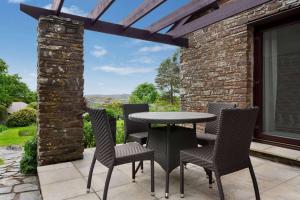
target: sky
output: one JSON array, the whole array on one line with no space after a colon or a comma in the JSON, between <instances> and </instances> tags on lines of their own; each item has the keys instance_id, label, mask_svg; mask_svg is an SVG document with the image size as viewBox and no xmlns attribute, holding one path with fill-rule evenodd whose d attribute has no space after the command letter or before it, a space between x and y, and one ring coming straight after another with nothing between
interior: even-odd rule
<instances>
[{"instance_id":1,"label":"sky","mask_svg":"<svg viewBox=\"0 0 300 200\"><path fill-rule=\"evenodd\" d=\"M130 94L138 84L145 82L154 83L157 69L162 61L174 53L177 47L168 45L106 34L97 32L85 31L84 38L84 92L86 95L91 94ZM0 58L4 60L9 66L9 73L14 74L19 74L32 90L36 90L37 68L37 21L19 10L20 3L24 3L35 6L49 8L52 0L0 0ZM101 20L118 23L143 2L143 0L116 0L110 8L101 18ZM132 26L134 27L144 28L190 1L188 0L169 0ZM89 13L96 4L98 0L65 0L64 6L62 12L85 16Z\"/></svg>"}]
</instances>

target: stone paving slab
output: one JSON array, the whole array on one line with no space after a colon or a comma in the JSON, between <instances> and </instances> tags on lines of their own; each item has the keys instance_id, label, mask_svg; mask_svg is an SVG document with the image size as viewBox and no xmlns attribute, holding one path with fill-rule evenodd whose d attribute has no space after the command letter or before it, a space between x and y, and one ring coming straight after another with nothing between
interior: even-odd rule
<instances>
[{"instance_id":1,"label":"stone paving slab","mask_svg":"<svg viewBox=\"0 0 300 200\"><path fill-rule=\"evenodd\" d=\"M40 193L38 180L36 176L33 175L31 176L24 175L20 173L19 165L22 155L22 148L15 146L10 147L0 147L0 157L4 159L5 164L0 166L0 200L41 200L42 198Z\"/></svg>"},{"instance_id":2,"label":"stone paving slab","mask_svg":"<svg viewBox=\"0 0 300 200\"><path fill-rule=\"evenodd\" d=\"M85 159L53 166L47 166L47 173L55 172L57 170L62 170L64 167L68 169L77 170L80 174L82 178L72 178L66 181L60 180L47 184L42 185L41 188L44 200L92 200L101 199L104 184L106 175L105 167L100 164L96 164L96 172L93 177L91 193L86 194L87 173L85 168L89 167L93 156L93 150L87 149L84 153L84 158ZM265 200L273 199L292 200L300 200L300 168L285 165L254 157L251 157L258 182L262 199ZM119 166L114 169L108 195L108 199L113 200L139 200L143 199L148 200L153 200L164 199L164 172L157 163L155 166L155 197L150 196L150 171L149 162L145 162L144 167L144 173L138 173L135 184L131 182L131 164L123 165ZM216 183L213 184L213 188L209 188L207 179L204 170L200 167L188 163L188 168L185 172L185 200L196 200L200 199L207 200L212 200L219 199ZM223 176L222 180L226 198L230 200L244 200L255 199L254 191L249 171L246 169L229 175ZM170 174L170 200L180 199L179 188L179 167ZM41 168L38 172L45 173L44 169Z\"/></svg>"}]
</instances>

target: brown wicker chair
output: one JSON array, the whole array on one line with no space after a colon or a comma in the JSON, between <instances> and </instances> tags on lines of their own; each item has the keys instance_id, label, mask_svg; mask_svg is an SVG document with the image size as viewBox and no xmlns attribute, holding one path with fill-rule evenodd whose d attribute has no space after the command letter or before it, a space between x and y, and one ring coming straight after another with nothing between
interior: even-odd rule
<instances>
[{"instance_id":1,"label":"brown wicker chair","mask_svg":"<svg viewBox=\"0 0 300 200\"><path fill-rule=\"evenodd\" d=\"M108 189L111 176L114 166L128 163L132 163L132 176L133 182L135 179L135 162L143 160L151 160L151 194L154 195L154 151L148 149L137 143L133 142L125 144L114 146L112 135L110 132L109 122L105 109L91 109L87 108L88 112L90 115L92 126L96 141L96 148L89 173L87 185L87 192L91 191L90 190L93 171L96 160L97 160L105 166L109 168L107 176L105 183L102 200L106 200L107 196Z\"/></svg>"},{"instance_id":2,"label":"brown wicker chair","mask_svg":"<svg viewBox=\"0 0 300 200\"><path fill-rule=\"evenodd\" d=\"M237 106L234 104L225 103L219 102L209 102L208 105L208 113L215 114L217 117L217 119L213 121L209 122L206 123L205 129L205 133L197 133L197 143L201 145L214 144L215 140L216 140L217 128L219 122L221 111L222 110L228 108L234 108Z\"/></svg>"},{"instance_id":3,"label":"brown wicker chair","mask_svg":"<svg viewBox=\"0 0 300 200\"><path fill-rule=\"evenodd\" d=\"M256 199L260 200L259 190L249 155L249 150L255 126L258 108L240 109L235 108L233 109L225 109L221 111L220 121L218 127L218 132L215 145L205 145L207 146L192 149L182 150L180 153L180 189L181 197L184 196L184 163L192 163L203 167L210 171L210 178L213 172L215 173L220 199L224 200L224 195L220 177L224 175L232 173L241 170L245 168L249 168L253 183ZM210 185L211 183L211 177L210 179Z\"/></svg>"},{"instance_id":4,"label":"brown wicker chair","mask_svg":"<svg viewBox=\"0 0 300 200\"><path fill-rule=\"evenodd\" d=\"M146 144L148 136L149 125L147 124L133 121L128 119L129 114L133 113L144 112L149 112L149 105L147 104L125 104L123 105L124 125L124 129L125 127L124 134L124 144L128 142L136 142L142 145ZM141 161L137 167L135 171L136 174L138 170L140 167L143 174L143 162Z\"/></svg>"}]
</instances>

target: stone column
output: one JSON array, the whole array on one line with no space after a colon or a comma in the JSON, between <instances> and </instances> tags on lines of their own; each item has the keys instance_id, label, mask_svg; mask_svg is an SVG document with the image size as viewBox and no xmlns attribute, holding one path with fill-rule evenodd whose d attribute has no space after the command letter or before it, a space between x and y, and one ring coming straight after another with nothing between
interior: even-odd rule
<instances>
[{"instance_id":1,"label":"stone column","mask_svg":"<svg viewBox=\"0 0 300 200\"><path fill-rule=\"evenodd\" d=\"M83 23L69 19L66 19L54 16L48 16L39 18L38 31L38 165L45 165L79 159L83 158L83 127L82 114L84 110L83 85L83 71L84 67L83 62L83 42L84 28Z\"/></svg>"}]
</instances>

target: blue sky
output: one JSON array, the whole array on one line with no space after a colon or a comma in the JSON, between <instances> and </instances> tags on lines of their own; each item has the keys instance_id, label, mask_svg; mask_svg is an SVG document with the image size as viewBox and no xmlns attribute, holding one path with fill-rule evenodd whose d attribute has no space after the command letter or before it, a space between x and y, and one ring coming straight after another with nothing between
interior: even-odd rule
<instances>
[{"instance_id":1,"label":"blue sky","mask_svg":"<svg viewBox=\"0 0 300 200\"><path fill-rule=\"evenodd\" d=\"M112 94L129 93L139 84L143 82L154 82L157 68L162 60L173 54L177 47L156 43L88 31L85 31L84 52L85 69L84 70L85 88L84 90L85 94ZM37 21L29 16L19 11L19 3L21 2L40 7L49 7L52 0L0 0L0 23L0 58L4 59L9 65L9 73L18 73L31 89L36 90L36 82L37 44L36 40L37 30ZM144 0L117 0L101 18L101 20L118 23L139 5ZM168 1L134 25L134 27L144 28L148 26L152 23L188 2L190 0L168 0ZM75 14L86 15L96 4L98 0L65 0L63 11Z\"/></svg>"}]
</instances>

